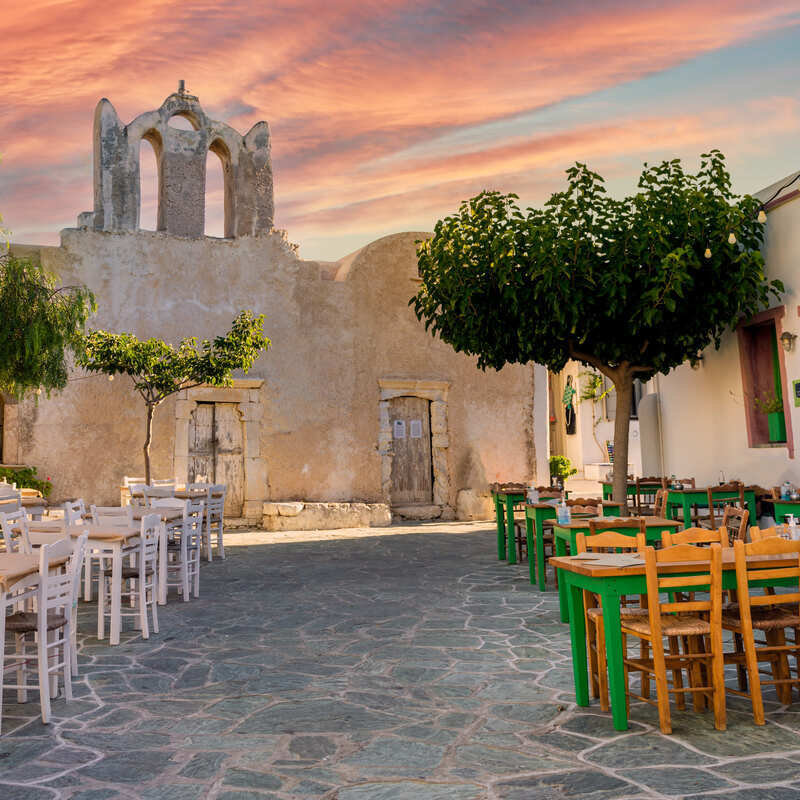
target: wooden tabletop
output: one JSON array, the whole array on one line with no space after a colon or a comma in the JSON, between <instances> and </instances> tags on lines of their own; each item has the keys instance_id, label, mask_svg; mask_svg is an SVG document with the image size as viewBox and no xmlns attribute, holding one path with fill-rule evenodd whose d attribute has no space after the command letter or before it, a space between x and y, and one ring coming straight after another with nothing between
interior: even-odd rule
<instances>
[{"instance_id":1,"label":"wooden tabletop","mask_svg":"<svg viewBox=\"0 0 800 800\"><path fill-rule=\"evenodd\" d=\"M159 515L162 521L167 522L183 517L183 512L180 508L174 507L154 507L132 506L132 516L134 520L141 521L144 515L155 514ZM90 521L94 518L90 510L84 516L85 520Z\"/></svg>"},{"instance_id":2,"label":"wooden tabletop","mask_svg":"<svg viewBox=\"0 0 800 800\"><path fill-rule=\"evenodd\" d=\"M48 506L48 502L45 497L29 496L21 496L21 503L23 507L35 507Z\"/></svg>"},{"instance_id":3,"label":"wooden tabletop","mask_svg":"<svg viewBox=\"0 0 800 800\"><path fill-rule=\"evenodd\" d=\"M27 576L38 572L39 566L39 554L32 555L16 553L0 553L0 591L6 592L14 583ZM58 566L66 563L66 557L50 561L52 566Z\"/></svg>"},{"instance_id":4,"label":"wooden tabletop","mask_svg":"<svg viewBox=\"0 0 800 800\"><path fill-rule=\"evenodd\" d=\"M567 523L554 523L555 527L563 528L569 530L577 529L582 530L587 528L589 519L593 519L598 522L609 523L618 523L641 519L638 517L627 518L601 517L594 516ZM657 527L681 527L684 522L651 516L644 517L646 528Z\"/></svg>"},{"instance_id":5,"label":"wooden tabletop","mask_svg":"<svg viewBox=\"0 0 800 800\"><path fill-rule=\"evenodd\" d=\"M550 557L549 562L553 567L578 574L591 577L621 577L645 574L645 567L643 563L622 568L597 565L589 561L569 556ZM784 566L788 564L797 564L798 559L797 555L787 555L759 556L747 556L747 565ZM675 562L659 565L659 573L703 571L702 562L689 562ZM734 551L732 547L722 548L722 566L723 570L735 569Z\"/></svg>"},{"instance_id":6,"label":"wooden tabletop","mask_svg":"<svg viewBox=\"0 0 800 800\"><path fill-rule=\"evenodd\" d=\"M693 493L698 492L703 493L707 493L708 489L711 489L712 493L717 492L723 492L727 494L733 494L738 491L738 489L732 488L724 488L718 485L708 486L709 487L700 486L693 488L686 488L676 489L668 486L667 489L670 493ZM760 487L752 486L744 486L743 488L744 492L754 492L761 489Z\"/></svg>"},{"instance_id":7,"label":"wooden tabletop","mask_svg":"<svg viewBox=\"0 0 800 800\"><path fill-rule=\"evenodd\" d=\"M118 527L107 525L93 525L93 524L66 526L61 521L54 520L50 521L31 521L27 524L31 532L51 532L68 534L74 538L79 537L83 532L88 532L88 540L103 541L126 541L140 535L140 526L130 526Z\"/></svg>"}]
</instances>

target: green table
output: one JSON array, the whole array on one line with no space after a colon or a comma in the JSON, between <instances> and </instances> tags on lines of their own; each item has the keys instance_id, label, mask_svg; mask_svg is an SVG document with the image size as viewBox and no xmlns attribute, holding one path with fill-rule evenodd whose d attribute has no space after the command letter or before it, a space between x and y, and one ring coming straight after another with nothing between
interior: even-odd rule
<instances>
[{"instance_id":1,"label":"green table","mask_svg":"<svg viewBox=\"0 0 800 800\"><path fill-rule=\"evenodd\" d=\"M577 534L582 533L588 536L589 532L588 520L580 520L561 526L554 526L555 552L556 557L575 555L577 551L576 544ZM660 543L664 531L675 531L682 527L682 523L678 521L655 517L646 517L646 530L645 535L647 544ZM569 611L566 591L559 579L559 602L561 622L569 622ZM629 528L620 528L617 532L634 537L639 532ZM621 518L621 521L634 518ZM613 527L605 530L614 531Z\"/></svg>"},{"instance_id":2,"label":"green table","mask_svg":"<svg viewBox=\"0 0 800 800\"><path fill-rule=\"evenodd\" d=\"M611 500L613 496L613 484L610 482L603 482L602 485L603 500ZM635 482L628 482L627 484L626 493L628 497L635 497L637 494L637 487Z\"/></svg>"},{"instance_id":3,"label":"green table","mask_svg":"<svg viewBox=\"0 0 800 800\"><path fill-rule=\"evenodd\" d=\"M777 523L785 523L785 517L789 514L794 514L796 518L800 517L800 500L796 501L788 500L773 500L774 510L774 516Z\"/></svg>"},{"instance_id":4,"label":"green table","mask_svg":"<svg viewBox=\"0 0 800 800\"><path fill-rule=\"evenodd\" d=\"M620 597L647 594L644 565L623 568L592 566L591 563L574 561L566 557L551 558L552 565L559 570L559 587L563 586L569 609L570 629L574 683L577 706L589 706L589 693L583 591L587 590L599 595L603 611L611 709L614 728L623 732L628 728L620 617ZM723 590L736 589L736 577L732 547L723 550ZM797 578L750 582L752 586L797 585ZM674 564L667 571L685 575L700 572L690 564ZM786 566L786 560L779 557L755 557L759 562L767 565ZM691 591L693 587L687 586L685 591Z\"/></svg>"},{"instance_id":5,"label":"green table","mask_svg":"<svg viewBox=\"0 0 800 800\"><path fill-rule=\"evenodd\" d=\"M703 507L708 507L708 499L707 488L679 489L668 488L666 516L673 519L677 519L677 510L682 509L682 520L687 527L691 525L691 507L695 505ZM755 492L754 488L744 488L745 503L749 511L750 524L757 524ZM727 490L718 492L711 486L713 499L723 499L727 498L738 499L739 495L738 490Z\"/></svg>"},{"instance_id":6,"label":"green table","mask_svg":"<svg viewBox=\"0 0 800 800\"><path fill-rule=\"evenodd\" d=\"M497 536L498 560L508 559L508 564L516 564L516 549L514 545L514 505L524 502L526 498L526 491L514 489L506 490L493 491L497 524Z\"/></svg>"},{"instance_id":7,"label":"green table","mask_svg":"<svg viewBox=\"0 0 800 800\"><path fill-rule=\"evenodd\" d=\"M526 536L529 566L530 584L538 584L540 591L546 591L546 567L544 553L544 521L557 518L556 506L546 503L538 503L534 504L526 504ZM603 516L618 516L621 512L619 504L603 502ZM535 551L535 566L532 555Z\"/></svg>"}]
</instances>

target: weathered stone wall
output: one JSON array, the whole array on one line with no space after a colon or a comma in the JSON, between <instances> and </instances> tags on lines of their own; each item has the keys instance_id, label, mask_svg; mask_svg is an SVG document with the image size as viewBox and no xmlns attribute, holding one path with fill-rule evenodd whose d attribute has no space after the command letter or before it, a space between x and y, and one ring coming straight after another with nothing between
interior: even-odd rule
<instances>
[{"instance_id":1,"label":"weathered stone wall","mask_svg":"<svg viewBox=\"0 0 800 800\"><path fill-rule=\"evenodd\" d=\"M42 262L66 283L85 282L96 294L99 308L90 325L175 341L188 334L206 338L223 333L243 307L265 315L272 348L260 358L248 377L261 379L260 451L266 466L262 500L299 500L313 502L385 502L379 448L379 379L396 378L448 382L447 415L448 505L455 510L458 491L469 488L481 495L491 481L534 478L536 452L529 442L533 409L533 368L510 366L499 372L477 370L474 359L459 354L426 333L407 304L417 287L415 241L424 234L403 233L385 237L336 263L303 262L280 234L227 240L178 238L155 232L103 232L86 229L63 230L61 248L38 248ZM144 407L126 377L73 380L61 395L25 402L5 440L17 442L16 453L6 452L6 459L35 464L55 482L54 498L78 494L101 504L118 502L120 477L143 472ZM169 400L156 410L152 473L157 477L174 475L175 400Z\"/></svg>"}]
</instances>

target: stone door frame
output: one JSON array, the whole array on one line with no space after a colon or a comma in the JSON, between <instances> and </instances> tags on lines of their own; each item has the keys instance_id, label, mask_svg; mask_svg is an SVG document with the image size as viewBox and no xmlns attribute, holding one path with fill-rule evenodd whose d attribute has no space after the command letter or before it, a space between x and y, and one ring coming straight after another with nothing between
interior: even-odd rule
<instances>
[{"instance_id":1,"label":"stone door frame","mask_svg":"<svg viewBox=\"0 0 800 800\"><path fill-rule=\"evenodd\" d=\"M199 402L207 402L236 404L243 423L243 441L244 469L242 518L261 520L263 503L267 498L267 478L266 461L261 452L261 421L263 414L261 391L264 381L260 379L235 379L230 387L200 386L179 392L175 405L175 419L176 427L173 460L175 478L179 481L186 481L188 477L189 453L189 428L191 415Z\"/></svg>"},{"instance_id":2,"label":"stone door frame","mask_svg":"<svg viewBox=\"0 0 800 800\"><path fill-rule=\"evenodd\" d=\"M384 500L387 504L391 504L391 479L393 454L393 442L392 431L389 419L389 401L395 397L410 396L430 400L431 432L431 452L433 472L433 505L438 506L443 510L449 509L450 490L449 443L447 400L450 384L446 381L388 378L378 380L380 393L379 412L379 433L378 448L381 458L381 487Z\"/></svg>"}]
</instances>

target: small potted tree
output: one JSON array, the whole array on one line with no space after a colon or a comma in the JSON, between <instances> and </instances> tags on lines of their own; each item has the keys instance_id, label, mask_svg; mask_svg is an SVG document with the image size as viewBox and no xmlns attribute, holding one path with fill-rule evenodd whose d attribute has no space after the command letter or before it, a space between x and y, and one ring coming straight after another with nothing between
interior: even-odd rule
<instances>
[{"instance_id":1,"label":"small potted tree","mask_svg":"<svg viewBox=\"0 0 800 800\"><path fill-rule=\"evenodd\" d=\"M764 392L761 398L757 397L753 400L756 408L767 416L769 441L775 443L786 442L786 432L784 412L782 398L778 393L774 392L770 393Z\"/></svg>"},{"instance_id":2,"label":"small potted tree","mask_svg":"<svg viewBox=\"0 0 800 800\"><path fill-rule=\"evenodd\" d=\"M571 460L564 456L552 455L549 460L551 483L555 482L563 491L565 479L577 473L577 469L573 468L571 464Z\"/></svg>"}]
</instances>

